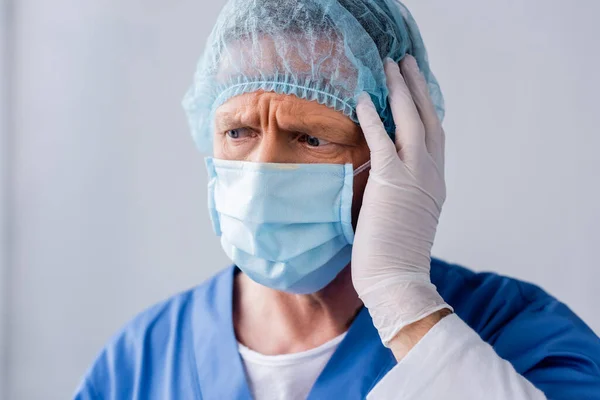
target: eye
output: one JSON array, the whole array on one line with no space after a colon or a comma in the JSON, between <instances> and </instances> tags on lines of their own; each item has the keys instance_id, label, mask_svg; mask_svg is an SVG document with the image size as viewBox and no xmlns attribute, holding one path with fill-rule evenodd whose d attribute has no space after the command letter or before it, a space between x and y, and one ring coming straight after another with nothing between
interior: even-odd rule
<instances>
[{"instance_id":1,"label":"eye","mask_svg":"<svg viewBox=\"0 0 600 400\"><path fill-rule=\"evenodd\" d=\"M242 128L238 128L236 129L232 129L225 131L225 133L229 138L234 139L238 139L243 138L250 135L250 133L248 129Z\"/></svg>"},{"instance_id":2,"label":"eye","mask_svg":"<svg viewBox=\"0 0 600 400\"><path fill-rule=\"evenodd\" d=\"M330 142L320 139L316 137L304 134L298 139L300 142L304 142L308 144L309 146L313 147L317 147L326 145L330 143Z\"/></svg>"}]
</instances>

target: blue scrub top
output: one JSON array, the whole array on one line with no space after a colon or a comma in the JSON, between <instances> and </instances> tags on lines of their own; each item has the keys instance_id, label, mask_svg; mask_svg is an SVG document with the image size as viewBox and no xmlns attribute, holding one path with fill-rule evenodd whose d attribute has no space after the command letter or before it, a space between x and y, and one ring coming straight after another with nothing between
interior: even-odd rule
<instances>
[{"instance_id":1,"label":"blue scrub top","mask_svg":"<svg viewBox=\"0 0 600 400\"><path fill-rule=\"evenodd\" d=\"M75 395L75 399L251 399L234 333L232 319L232 298L233 278L237 269L231 266L198 287L173 297L141 313L112 338L96 359ZM455 312L521 374L552 399L600 399L600 340L569 308L534 285L491 273L477 273L433 258L431 266L432 281L448 304L454 307ZM383 346L367 310L363 308L353 322L346 336L317 380L308 399L327 399L342 395L344 399L362 399L396 363L392 353Z\"/></svg>"}]
</instances>

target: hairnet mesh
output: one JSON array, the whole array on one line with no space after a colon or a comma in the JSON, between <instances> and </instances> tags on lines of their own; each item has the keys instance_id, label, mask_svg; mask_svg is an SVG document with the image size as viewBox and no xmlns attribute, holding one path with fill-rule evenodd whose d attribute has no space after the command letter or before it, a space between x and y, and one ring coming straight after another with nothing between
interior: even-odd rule
<instances>
[{"instance_id":1,"label":"hairnet mesh","mask_svg":"<svg viewBox=\"0 0 600 400\"><path fill-rule=\"evenodd\" d=\"M443 98L438 84L429 67L426 50L417 26L407 8L395 0L230 0L223 8L207 41L204 53L197 66L193 84L184 97L183 103L195 142L202 151L212 152L215 110L230 98L245 93L261 90L291 95L319 103L341 112L357 123L355 108L358 95L363 91L369 93L389 133L393 136L394 126L389 105L383 61L387 56L398 62L408 53L415 57L428 83L429 90L441 120L444 114Z\"/></svg>"}]
</instances>

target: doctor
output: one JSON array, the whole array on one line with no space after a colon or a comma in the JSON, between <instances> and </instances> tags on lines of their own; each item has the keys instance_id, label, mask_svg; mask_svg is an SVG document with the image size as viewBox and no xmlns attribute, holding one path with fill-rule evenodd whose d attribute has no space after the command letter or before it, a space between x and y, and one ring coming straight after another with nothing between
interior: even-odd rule
<instances>
[{"instance_id":1,"label":"doctor","mask_svg":"<svg viewBox=\"0 0 600 400\"><path fill-rule=\"evenodd\" d=\"M209 207L213 225L225 252L235 264L196 288L173 297L140 314L109 341L83 379L75 399L331 399L545 399L600 399L600 340L572 311L536 286L493 274L475 272L431 258L431 250L445 197L443 103L414 20L403 5L391 0L233 0L225 7L211 35L193 85L184 102L196 143L214 156L207 158Z\"/></svg>"}]
</instances>

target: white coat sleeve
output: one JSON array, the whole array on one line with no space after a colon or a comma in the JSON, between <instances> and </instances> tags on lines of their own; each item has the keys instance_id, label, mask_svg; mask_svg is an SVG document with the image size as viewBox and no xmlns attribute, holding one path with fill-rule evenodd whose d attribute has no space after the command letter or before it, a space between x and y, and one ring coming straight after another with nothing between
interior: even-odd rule
<instances>
[{"instance_id":1,"label":"white coat sleeve","mask_svg":"<svg viewBox=\"0 0 600 400\"><path fill-rule=\"evenodd\" d=\"M451 314L440 321L416 344L398 364L387 373L368 395L367 400L389 400L393 399L414 400L444 399L449 400L493 399L530 400L546 399L545 395L516 371L511 364L497 355L493 348L455 314Z\"/></svg>"}]
</instances>

